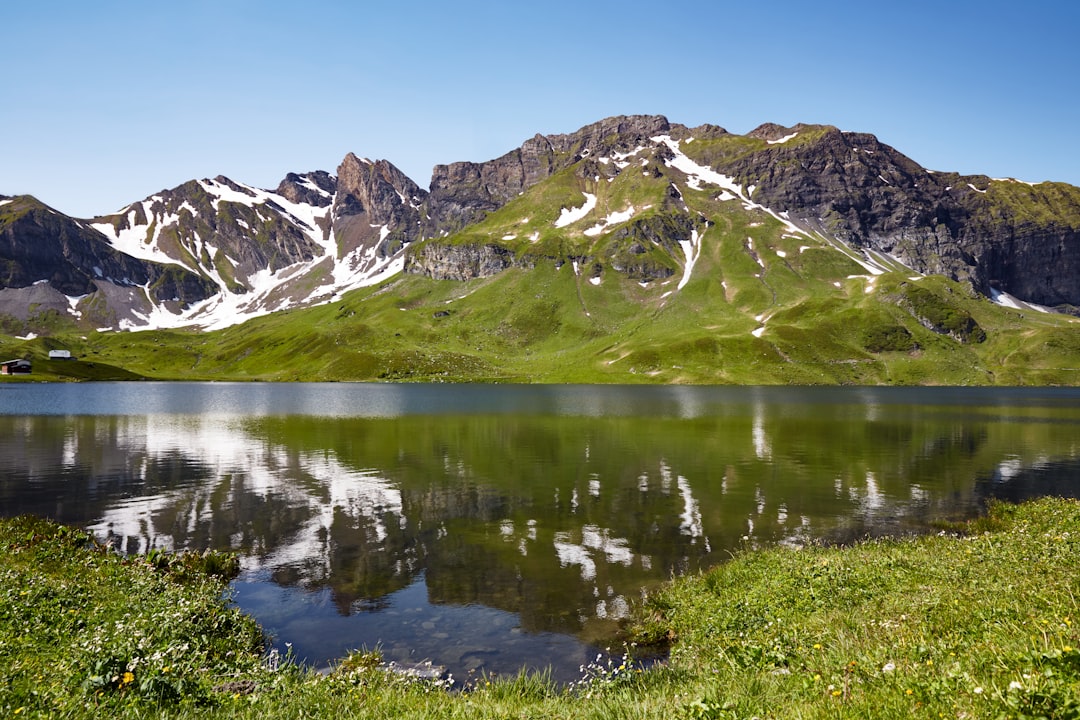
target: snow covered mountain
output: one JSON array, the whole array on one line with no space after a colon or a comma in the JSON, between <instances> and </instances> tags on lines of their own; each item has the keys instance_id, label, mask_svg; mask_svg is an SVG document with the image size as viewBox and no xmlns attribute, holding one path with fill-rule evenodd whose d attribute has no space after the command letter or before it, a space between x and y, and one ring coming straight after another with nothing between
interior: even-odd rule
<instances>
[{"instance_id":1,"label":"snow covered mountain","mask_svg":"<svg viewBox=\"0 0 1080 720\"><path fill-rule=\"evenodd\" d=\"M47 325L47 314L70 317L86 329L121 330L186 327L225 328L268 313L332 302L351 290L379 283L402 272L461 281L548 261L568 265L597 283L606 269L646 283L679 275L679 290L690 280L705 232L723 220L722 203L731 202L777 221L808 247L828 248L861 265L870 275L892 269L945 275L1006 303L1012 297L1074 313L1080 298L1080 189L1057 183L1032 184L928 171L873 137L825 126L762 126L742 137L711 125L690 129L658 116L611 117L567 135L536 136L491 162L437 165L426 191L389 163L347 155L334 176L324 171L287 175L275 190L258 189L223 177L190 181L93 220L73 220L27 196L0 199L0 317L7 332Z\"/></svg>"},{"instance_id":2,"label":"snow covered mountain","mask_svg":"<svg viewBox=\"0 0 1080 720\"><path fill-rule=\"evenodd\" d=\"M211 281L216 289L205 298L178 308L152 302L145 312L132 307L131 316L119 318L119 329L197 325L210 329L224 327L275 311L327 302L352 289L373 283L401 269L401 247L390 250L387 241L393 219L378 224L377 213L356 210L353 195L345 194L338 200L338 179L324 172L287 176L275 191L260 190L222 177L193 181L129 206L117 214L97 218L89 225L103 234L112 248L133 257L164 265L173 264ZM377 230L366 233L334 231L357 214L365 214Z\"/></svg>"},{"instance_id":3,"label":"snow covered mountain","mask_svg":"<svg viewBox=\"0 0 1080 720\"><path fill-rule=\"evenodd\" d=\"M28 308L49 308L89 322L99 330L127 330L197 326L210 330L230 326L271 312L329 302L354 289L376 283L402 270L404 244L419 237L418 202L427 194L385 161L373 162L348 155L339 169L341 179L322 171L288 175L274 191L256 188L221 177L190 181L174 189L162 191L112 214L85 221L72 219L28 197L2 199L0 255L11 269L0 281L0 312L26 321ZM184 293L161 278L180 277L189 285Z\"/></svg>"}]
</instances>

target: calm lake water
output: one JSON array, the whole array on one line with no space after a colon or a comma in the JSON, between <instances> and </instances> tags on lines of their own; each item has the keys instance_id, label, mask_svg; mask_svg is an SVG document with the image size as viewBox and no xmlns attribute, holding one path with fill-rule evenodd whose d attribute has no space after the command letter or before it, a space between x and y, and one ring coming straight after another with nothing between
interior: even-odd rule
<instances>
[{"instance_id":1,"label":"calm lake water","mask_svg":"<svg viewBox=\"0 0 1080 720\"><path fill-rule=\"evenodd\" d=\"M242 554L243 572L234 583L234 600L259 620L280 649L318 666L357 648L380 648L387 660L445 665L460 681L470 673L515 673L520 667L553 667L556 680L568 681L607 644L642 593L673 576L723 562L735 548L851 539L888 533L927 532L937 520L970 517L994 497L1016 500L1047 494L1076 496L1080 490L1080 389L811 388L155 383L0 384L0 514L30 513L86 527L127 553L152 549L232 549Z\"/></svg>"}]
</instances>

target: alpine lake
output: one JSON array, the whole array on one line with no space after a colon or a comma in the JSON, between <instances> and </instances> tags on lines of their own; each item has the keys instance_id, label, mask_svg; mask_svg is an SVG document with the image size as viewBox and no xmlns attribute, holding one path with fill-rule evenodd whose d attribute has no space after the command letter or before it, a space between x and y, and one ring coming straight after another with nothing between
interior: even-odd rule
<instances>
[{"instance_id":1,"label":"alpine lake","mask_svg":"<svg viewBox=\"0 0 1080 720\"><path fill-rule=\"evenodd\" d=\"M232 586L232 600L261 623L279 652L318 668L356 649L379 649L385 660L407 665L430 662L458 679L550 668L553 680L570 682L617 641L620 624L649 590L679 575L722 563L741 548L851 541L873 536L938 532L942 522L975 517L994 498L1016 501L1043 495L1080 495L1080 388L974 388L758 387L184 383L0 384L0 513L33 514L86 528L121 552L218 549L238 552L243 570Z\"/></svg>"}]
</instances>

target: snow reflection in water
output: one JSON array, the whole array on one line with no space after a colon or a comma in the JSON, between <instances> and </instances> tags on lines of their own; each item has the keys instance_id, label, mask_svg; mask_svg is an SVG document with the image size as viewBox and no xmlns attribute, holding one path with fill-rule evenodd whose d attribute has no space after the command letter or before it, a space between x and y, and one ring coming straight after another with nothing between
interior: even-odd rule
<instances>
[{"instance_id":1,"label":"snow reflection in water","mask_svg":"<svg viewBox=\"0 0 1080 720\"><path fill-rule=\"evenodd\" d=\"M429 659L463 677L470 671L513 673L523 666L554 666L556 679L573 680L579 665L610 639L642 592L675 574L722 561L737 547L925 530L933 519L976 513L986 496L1068 491L1067 470L1078 465L1075 442L1079 411L1076 394L884 389L432 387L428 386L279 386L130 384L3 391L0 418L4 513L31 512L85 525L129 553L163 548L232 548L241 553L244 571L235 584L236 600L299 657L321 666L351 649L377 647L399 663Z\"/></svg>"}]
</instances>

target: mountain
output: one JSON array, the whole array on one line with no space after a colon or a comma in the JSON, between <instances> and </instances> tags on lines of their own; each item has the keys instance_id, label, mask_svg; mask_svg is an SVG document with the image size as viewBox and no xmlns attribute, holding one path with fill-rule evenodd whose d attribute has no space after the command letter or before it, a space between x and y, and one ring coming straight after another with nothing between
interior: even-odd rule
<instances>
[{"instance_id":1,"label":"mountain","mask_svg":"<svg viewBox=\"0 0 1080 720\"><path fill-rule=\"evenodd\" d=\"M689 129L659 116L611 117L565 135L537 135L503 156L486 162L437 165L426 191L390 163L346 155L335 176L323 171L287 175L275 190L257 189L220 176L161 191L114 214L86 220L70 219L29 197L0 198L0 329L10 335L54 335L69 330L199 328L206 332L245 323L245 336L270 332L256 348L225 334L182 335L184 346L216 344L188 354L192 368L163 370L142 357L110 358L143 374L353 379L408 377L566 379L575 373L554 369L557 358L574 357L587 365L582 380L615 372L674 382L930 382L929 368L896 375L896 367L955 367L954 382L1001 382L993 363L1052 365L1057 383L1080 349L1069 315L1080 307L1080 189L1060 183L1030 183L929 171L872 136L820 125L764 125L743 136L711 124ZM1033 337L1051 348L1037 361L1027 354ZM722 355L743 371L715 368Z\"/></svg>"},{"instance_id":2,"label":"mountain","mask_svg":"<svg viewBox=\"0 0 1080 720\"><path fill-rule=\"evenodd\" d=\"M0 199L0 312L18 322L28 322L31 312L69 315L88 323L102 322L101 305L126 308L129 319L160 308L178 307L206 300L215 289L198 274L175 264L149 261L111 246L91 224L65 216L28 196Z\"/></svg>"}]
</instances>

